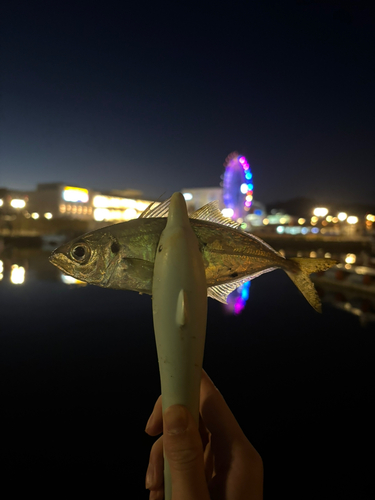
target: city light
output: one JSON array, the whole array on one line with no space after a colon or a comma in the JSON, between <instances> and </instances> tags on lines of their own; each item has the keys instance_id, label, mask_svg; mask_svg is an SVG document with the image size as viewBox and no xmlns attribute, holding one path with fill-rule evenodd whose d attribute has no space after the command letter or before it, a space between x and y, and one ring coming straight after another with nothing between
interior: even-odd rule
<instances>
[{"instance_id":1,"label":"city light","mask_svg":"<svg viewBox=\"0 0 375 500\"><path fill-rule=\"evenodd\" d=\"M14 208L24 208L26 204L25 200L21 199L12 199L10 203L10 205Z\"/></svg>"},{"instance_id":2,"label":"city light","mask_svg":"<svg viewBox=\"0 0 375 500\"><path fill-rule=\"evenodd\" d=\"M232 217L234 213L233 209L229 208L223 208L221 212L224 217L230 218Z\"/></svg>"},{"instance_id":3,"label":"city light","mask_svg":"<svg viewBox=\"0 0 375 500\"><path fill-rule=\"evenodd\" d=\"M190 193L183 193L184 199L187 201L189 201L193 199L193 195Z\"/></svg>"},{"instance_id":4,"label":"city light","mask_svg":"<svg viewBox=\"0 0 375 500\"><path fill-rule=\"evenodd\" d=\"M49 220L52 219L53 215L51 214L53 213L48 212L44 213L44 217Z\"/></svg>"},{"instance_id":5,"label":"city light","mask_svg":"<svg viewBox=\"0 0 375 500\"><path fill-rule=\"evenodd\" d=\"M87 189L80 188L68 186L66 186L63 191L62 196L65 201L70 202L81 202L85 203L89 201L89 194Z\"/></svg>"},{"instance_id":6,"label":"city light","mask_svg":"<svg viewBox=\"0 0 375 500\"><path fill-rule=\"evenodd\" d=\"M369 214L366 217L367 221L374 222L375 222L375 215Z\"/></svg>"},{"instance_id":7,"label":"city light","mask_svg":"<svg viewBox=\"0 0 375 500\"><path fill-rule=\"evenodd\" d=\"M343 221L346 220L347 216L348 215L344 212L340 212L337 217L338 217L339 221Z\"/></svg>"},{"instance_id":8,"label":"city light","mask_svg":"<svg viewBox=\"0 0 375 500\"><path fill-rule=\"evenodd\" d=\"M328 209L323 207L318 207L314 209L313 214L316 216L321 217L325 217L328 213Z\"/></svg>"},{"instance_id":9,"label":"city light","mask_svg":"<svg viewBox=\"0 0 375 500\"><path fill-rule=\"evenodd\" d=\"M268 218L264 218L263 221L263 223L264 225L268 225L269 223L269 219Z\"/></svg>"},{"instance_id":10,"label":"city light","mask_svg":"<svg viewBox=\"0 0 375 500\"><path fill-rule=\"evenodd\" d=\"M3 204L3 199L0 199L0 206L4 205Z\"/></svg>"},{"instance_id":11,"label":"city light","mask_svg":"<svg viewBox=\"0 0 375 500\"><path fill-rule=\"evenodd\" d=\"M302 225L307 221L303 218L299 218L298 220L298 224Z\"/></svg>"},{"instance_id":12,"label":"city light","mask_svg":"<svg viewBox=\"0 0 375 500\"><path fill-rule=\"evenodd\" d=\"M10 281L14 284L20 284L24 283L25 279L25 268L21 266L15 264L11 266L11 270Z\"/></svg>"},{"instance_id":13,"label":"city light","mask_svg":"<svg viewBox=\"0 0 375 500\"><path fill-rule=\"evenodd\" d=\"M248 190L248 185L245 183L243 183L242 185L241 183L240 190L242 194L246 194Z\"/></svg>"},{"instance_id":14,"label":"city light","mask_svg":"<svg viewBox=\"0 0 375 500\"><path fill-rule=\"evenodd\" d=\"M104 208L96 208L94 211L94 218L97 222L98 221L108 220L109 210Z\"/></svg>"},{"instance_id":15,"label":"city light","mask_svg":"<svg viewBox=\"0 0 375 500\"><path fill-rule=\"evenodd\" d=\"M33 212L31 215L31 217L35 220L39 218L39 214L37 212Z\"/></svg>"},{"instance_id":16,"label":"city light","mask_svg":"<svg viewBox=\"0 0 375 500\"><path fill-rule=\"evenodd\" d=\"M123 213L123 218L128 220L137 218L138 216L138 212L133 208L127 208Z\"/></svg>"},{"instance_id":17,"label":"city light","mask_svg":"<svg viewBox=\"0 0 375 500\"><path fill-rule=\"evenodd\" d=\"M348 264L354 264L356 261L356 255L351 253L349 253L346 255L345 262Z\"/></svg>"},{"instance_id":18,"label":"city light","mask_svg":"<svg viewBox=\"0 0 375 500\"><path fill-rule=\"evenodd\" d=\"M97 221L103 221L128 220L138 218L139 214L135 208L129 208L125 210L110 210L106 208L96 208L94 211L94 219Z\"/></svg>"},{"instance_id":19,"label":"city light","mask_svg":"<svg viewBox=\"0 0 375 500\"><path fill-rule=\"evenodd\" d=\"M358 217L354 216L348 216L347 219L347 223L350 224L354 224L358 223Z\"/></svg>"}]
</instances>

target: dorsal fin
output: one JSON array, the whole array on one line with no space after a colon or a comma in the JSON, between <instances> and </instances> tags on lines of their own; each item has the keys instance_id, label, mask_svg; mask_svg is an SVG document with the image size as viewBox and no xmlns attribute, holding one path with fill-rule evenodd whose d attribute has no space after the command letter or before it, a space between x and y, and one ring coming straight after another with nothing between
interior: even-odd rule
<instances>
[{"instance_id":1,"label":"dorsal fin","mask_svg":"<svg viewBox=\"0 0 375 500\"><path fill-rule=\"evenodd\" d=\"M240 229L241 224L228 218L224 217L219 209L218 202L217 200L209 203L205 205L189 216L189 218L194 219L204 220L217 223L223 225L230 227L234 229Z\"/></svg>"},{"instance_id":2,"label":"dorsal fin","mask_svg":"<svg viewBox=\"0 0 375 500\"><path fill-rule=\"evenodd\" d=\"M153 202L140 214L139 218L150 218L165 217L168 215L170 202L171 198L168 198L168 199L152 208L157 202Z\"/></svg>"},{"instance_id":3,"label":"dorsal fin","mask_svg":"<svg viewBox=\"0 0 375 500\"><path fill-rule=\"evenodd\" d=\"M237 288L242 285L246 282L250 281L261 275L272 271L276 269L276 267L272 267L258 272L252 275L239 278L229 283L224 284L211 287L207 288L207 296L219 301L220 302L226 304L228 295L231 293Z\"/></svg>"}]
</instances>

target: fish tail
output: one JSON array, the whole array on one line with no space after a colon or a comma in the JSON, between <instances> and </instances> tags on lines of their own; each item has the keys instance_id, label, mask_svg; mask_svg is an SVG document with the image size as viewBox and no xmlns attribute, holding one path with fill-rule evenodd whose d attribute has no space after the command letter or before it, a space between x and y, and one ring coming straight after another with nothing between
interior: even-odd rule
<instances>
[{"instance_id":1,"label":"fish tail","mask_svg":"<svg viewBox=\"0 0 375 500\"><path fill-rule=\"evenodd\" d=\"M321 302L313 283L309 277L309 275L320 271L324 271L337 264L338 262L332 259L324 258L317 258L313 259L309 258L291 258L290 260L295 262L298 266L292 271L286 270L287 274L310 304L317 312L321 313Z\"/></svg>"}]
</instances>

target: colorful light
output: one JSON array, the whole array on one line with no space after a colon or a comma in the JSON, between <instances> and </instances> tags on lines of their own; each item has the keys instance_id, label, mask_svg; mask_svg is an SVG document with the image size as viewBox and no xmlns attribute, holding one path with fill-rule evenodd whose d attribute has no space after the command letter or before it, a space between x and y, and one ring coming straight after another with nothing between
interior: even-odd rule
<instances>
[{"instance_id":1,"label":"colorful light","mask_svg":"<svg viewBox=\"0 0 375 500\"><path fill-rule=\"evenodd\" d=\"M241 313L245 306L247 299L248 301L249 295L249 291L251 283L251 281L249 281L245 283L238 289L238 296L235 301L234 306L234 314L237 315Z\"/></svg>"},{"instance_id":2,"label":"colorful light","mask_svg":"<svg viewBox=\"0 0 375 500\"><path fill-rule=\"evenodd\" d=\"M230 215L233 219L241 222L241 227L248 226L243 221L245 216L250 210L253 199L253 191L254 187L251 181L253 176L250 170L250 166L244 155L240 155L236 152L232 152L227 158L224 164L225 170L223 180L223 199L225 207L221 212L226 216ZM241 285L229 295L228 300L227 310L236 315L241 313L249 296L250 281Z\"/></svg>"}]
</instances>

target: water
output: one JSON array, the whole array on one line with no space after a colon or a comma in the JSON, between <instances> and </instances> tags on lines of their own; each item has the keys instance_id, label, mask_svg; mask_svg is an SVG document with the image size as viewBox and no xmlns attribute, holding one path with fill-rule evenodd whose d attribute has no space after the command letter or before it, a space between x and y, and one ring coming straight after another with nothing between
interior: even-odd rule
<instances>
[{"instance_id":1,"label":"water","mask_svg":"<svg viewBox=\"0 0 375 500\"><path fill-rule=\"evenodd\" d=\"M58 271L47 262L48 251L15 249L7 258L3 257L4 267L0 284L1 323L0 343L2 452L6 462L2 477L24 481L43 498L53 498L59 491L73 489L88 498L104 485L106 498L129 497L128 491L138 490L136 498L149 498L144 486L144 476L153 439L145 435L144 427L160 390L156 350L153 335L151 298L134 293L63 284ZM263 457L265 469L265 498L274 498L282 492L288 491L288 498L347 498L366 499L371 497L372 469L367 459L372 437L373 362L375 323L362 327L356 316L325 304L322 315L316 314L281 270L254 279L245 309L239 316L227 315L220 304L209 299L209 308L204 366L224 396L246 434ZM23 284L11 284L11 265L15 263L26 269Z\"/></svg>"}]
</instances>

